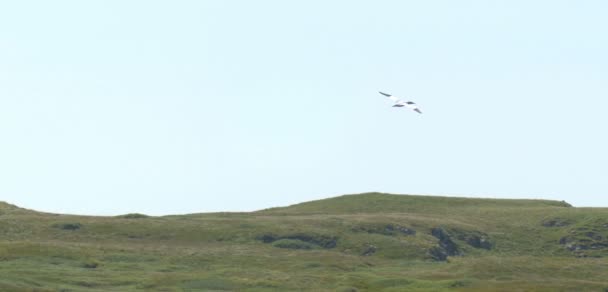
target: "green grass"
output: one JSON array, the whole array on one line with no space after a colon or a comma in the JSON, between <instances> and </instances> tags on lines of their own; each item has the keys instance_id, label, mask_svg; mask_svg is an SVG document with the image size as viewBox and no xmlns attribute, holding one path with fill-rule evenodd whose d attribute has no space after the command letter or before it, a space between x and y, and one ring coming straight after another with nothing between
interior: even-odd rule
<instances>
[{"instance_id":1,"label":"green grass","mask_svg":"<svg viewBox=\"0 0 608 292\"><path fill-rule=\"evenodd\" d=\"M542 200L499 200L396 195L371 193L345 196L249 213L221 213L155 217L136 213L111 217L76 216L41 213L0 202L0 291L295 291L602 291L608 287L608 208L574 208L563 202ZM458 255L448 256L446 261L436 261L430 253L431 249L442 249L438 239L430 233L435 227L444 230L458 249ZM475 238L489 240L491 249L474 247Z\"/></svg>"}]
</instances>

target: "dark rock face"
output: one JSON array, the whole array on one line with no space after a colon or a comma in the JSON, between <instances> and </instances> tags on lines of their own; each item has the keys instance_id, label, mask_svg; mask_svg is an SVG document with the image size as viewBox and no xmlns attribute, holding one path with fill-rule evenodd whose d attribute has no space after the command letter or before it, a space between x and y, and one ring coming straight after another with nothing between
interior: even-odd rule
<instances>
[{"instance_id":1,"label":"dark rock face","mask_svg":"<svg viewBox=\"0 0 608 292\"><path fill-rule=\"evenodd\" d=\"M446 261L448 256L448 255L444 249L438 246L436 246L429 249L429 253L431 257L432 258L436 261Z\"/></svg>"},{"instance_id":2,"label":"dark rock face","mask_svg":"<svg viewBox=\"0 0 608 292\"><path fill-rule=\"evenodd\" d=\"M438 227L431 230L431 235L439 239L438 246L433 247L429 249L429 253L432 258L437 261L446 261L448 256L460 255L461 254L456 243L453 241L447 231L442 228Z\"/></svg>"},{"instance_id":3,"label":"dark rock face","mask_svg":"<svg viewBox=\"0 0 608 292\"><path fill-rule=\"evenodd\" d=\"M455 229L449 232L441 227L431 229L431 234L439 240L438 246L431 248L429 251L430 256L434 259L440 261L445 261L448 256L457 256L463 254L456 242L453 240L455 239L466 242L469 245L475 248L490 250L494 247L488 235L482 232L476 231L467 231Z\"/></svg>"},{"instance_id":4,"label":"dark rock face","mask_svg":"<svg viewBox=\"0 0 608 292\"><path fill-rule=\"evenodd\" d=\"M444 229L439 227L440 228L434 228L431 230L431 234L435 237L439 239L439 247L444 250L447 255L450 256L457 255L461 254L456 243L452 240L450 235Z\"/></svg>"},{"instance_id":5,"label":"dark rock face","mask_svg":"<svg viewBox=\"0 0 608 292\"><path fill-rule=\"evenodd\" d=\"M338 238L336 237L321 235L317 235L303 234L301 233L282 236L277 235L270 233L257 236L256 239L265 243L271 243L283 239L291 239L313 244L328 249L336 247Z\"/></svg>"},{"instance_id":6,"label":"dark rock face","mask_svg":"<svg viewBox=\"0 0 608 292\"><path fill-rule=\"evenodd\" d=\"M569 220L560 218L552 218L554 219L549 219L545 220L542 222L542 226L547 227L561 227L569 225L573 223Z\"/></svg>"}]
</instances>

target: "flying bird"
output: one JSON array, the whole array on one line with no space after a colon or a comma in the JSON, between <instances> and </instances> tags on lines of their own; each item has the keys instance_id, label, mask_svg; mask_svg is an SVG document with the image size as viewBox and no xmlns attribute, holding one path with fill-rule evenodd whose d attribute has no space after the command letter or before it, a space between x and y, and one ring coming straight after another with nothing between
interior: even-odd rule
<instances>
[{"instance_id":1,"label":"flying bird","mask_svg":"<svg viewBox=\"0 0 608 292\"><path fill-rule=\"evenodd\" d=\"M415 103L411 101L406 101L387 93L379 92L381 94L387 97L395 103L392 107L407 107L421 114L422 113L421 111Z\"/></svg>"}]
</instances>

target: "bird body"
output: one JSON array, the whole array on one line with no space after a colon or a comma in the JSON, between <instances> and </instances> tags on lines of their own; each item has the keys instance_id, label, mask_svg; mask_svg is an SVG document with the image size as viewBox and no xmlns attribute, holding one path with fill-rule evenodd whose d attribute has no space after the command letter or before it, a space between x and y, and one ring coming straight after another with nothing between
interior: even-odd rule
<instances>
[{"instance_id":1,"label":"bird body","mask_svg":"<svg viewBox=\"0 0 608 292\"><path fill-rule=\"evenodd\" d=\"M387 97L395 103L392 107L406 107L411 109L421 114L422 113L421 111L415 103L411 101L406 101L399 98L390 94L389 94L382 92L378 92L381 94Z\"/></svg>"}]
</instances>

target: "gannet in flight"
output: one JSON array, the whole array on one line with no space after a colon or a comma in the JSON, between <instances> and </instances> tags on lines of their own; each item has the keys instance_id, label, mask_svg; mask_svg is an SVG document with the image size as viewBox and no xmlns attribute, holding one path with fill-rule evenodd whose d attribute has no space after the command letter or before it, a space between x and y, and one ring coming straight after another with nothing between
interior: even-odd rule
<instances>
[{"instance_id":1,"label":"gannet in flight","mask_svg":"<svg viewBox=\"0 0 608 292\"><path fill-rule=\"evenodd\" d=\"M396 103L392 106L395 107L407 107L421 114L422 113L415 103L411 101L406 101L402 100L399 98L387 93L379 92L381 94L387 97Z\"/></svg>"}]
</instances>

